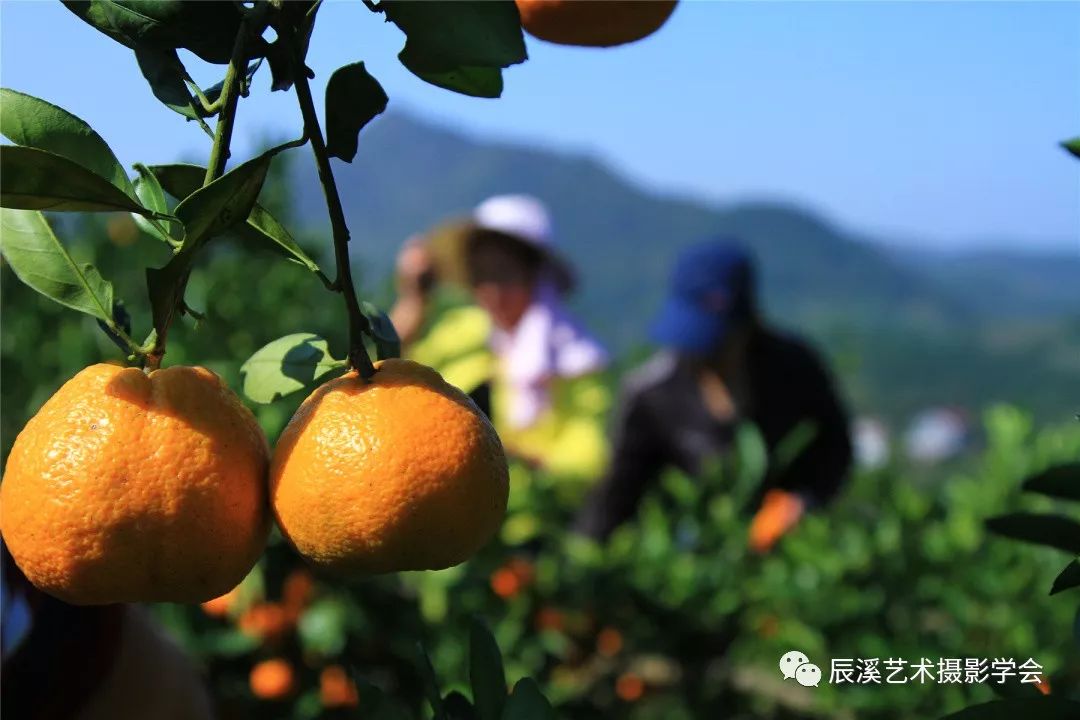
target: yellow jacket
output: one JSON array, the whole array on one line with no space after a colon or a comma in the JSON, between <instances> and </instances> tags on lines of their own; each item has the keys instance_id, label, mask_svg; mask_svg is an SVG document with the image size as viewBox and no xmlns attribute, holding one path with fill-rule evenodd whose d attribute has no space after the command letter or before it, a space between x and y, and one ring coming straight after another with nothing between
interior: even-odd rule
<instances>
[{"instance_id":1,"label":"yellow jacket","mask_svg":"<svg viewBox=\"0 0 1080 720\"><path fill-rule=\"evenodd\" d=\"M525 428L513 428L506 421L509 401L509 385L500 378L499 364L488 343L492 328L487 314L473 305L447 309L437 316L420 339L413 343L407 353L409 358L433 367L449 382L467 392L471 392L485 382L491 382L491 405L492 421L508 453L537 461L544 470L583 489L602 474L606 466L608 450L605 430L606 416L611 404L611 391L604 373L598 372L572 377L557 377L549 388L551 404L534 423Z\"/></svg>"}]
</instances>

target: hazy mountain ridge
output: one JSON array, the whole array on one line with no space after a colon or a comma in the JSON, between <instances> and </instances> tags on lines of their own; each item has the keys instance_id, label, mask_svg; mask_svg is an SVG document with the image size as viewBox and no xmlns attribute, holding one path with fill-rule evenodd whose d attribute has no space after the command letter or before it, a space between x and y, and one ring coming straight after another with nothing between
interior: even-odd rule
<instances>
[{"instance_id":1,"label":"hazy mountain ridge","mask_svg":"<svg viewBox=\"0 0 1080 720\"><path fill-rule=\"evenodd\" d=\"M1021 254L908 252L841 229L812 211L779 202L747 202L719 208L641 190L594 158L500 142L490 142L394 112L366 127L355 164L335 163L335 173L353 236L352 251L363 283L373 290L388 278L397 248L405 238L452 214L465 213L485 196L522 191L540 196L551 208L560 245L580 270L583 288L573 302L587 321L620 355L643 344L645 326L661 300L672 261L682 247L713 235L740 237L760 257L762 297L767 313L783 325L799 328L820 339L840 362L849 392L861 404L904 413L931 402L974 404L1010 399L1056 413L1069 368L1046 366L1042 397L1035 382L1017 383L1013 393L1007 380L1049 357L1080 349L1080 328L1064 321L1079 314L1067 282L1076 258ZM325 207L313 166L297 163L292 169L296 215L301 225L325 227ZM1037 342L1023 332L1011 336L1008 324L1030 318L1063 323L1060 344L1053 332L1040 334ZM1001 337L1016 337L1016 343L1001 342ZM997 343L987 340L991 328Z\"/></svg>"}]
</instances>

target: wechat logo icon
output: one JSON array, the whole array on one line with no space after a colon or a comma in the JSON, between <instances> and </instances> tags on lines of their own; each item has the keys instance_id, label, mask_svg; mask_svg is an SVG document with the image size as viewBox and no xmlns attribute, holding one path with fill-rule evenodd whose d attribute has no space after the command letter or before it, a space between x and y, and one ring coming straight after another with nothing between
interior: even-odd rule
<instances>
[{"instance_id":1,"label":"wechat logo icon","mask_svg":"<svg viewBox=\"0 0 1080 720\"><path fill-rule=\"evenodd\" d=\"M793 679L805 687L818 687L822 674L820 667L810 662L806 654L799 651L789 651L781 657L779 664L782 675L785 680Z\"/></svg>"}]
</instances>

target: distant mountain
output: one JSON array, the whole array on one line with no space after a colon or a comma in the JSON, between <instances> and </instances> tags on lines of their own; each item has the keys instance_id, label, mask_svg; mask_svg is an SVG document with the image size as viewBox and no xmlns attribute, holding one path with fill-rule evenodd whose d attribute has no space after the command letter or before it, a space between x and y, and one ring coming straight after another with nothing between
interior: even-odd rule
<instances>
[{"instance_id":1,"label":"distant mountain","mask_svg":"<svg viewBox=\"0 0 1080 720\"><path fill-rule=\"evenodd\" d=\"M1001 391L1001 376L1026 367L1010 343L1007 363L986 346L984 323L1037 317L1049 323L1075 313L1074 259L1009 257L999 255L938 257L931 253L904 253L849 234L809 210L779 203L752 203L715 207L643 191L594 158L484 140L393 112L377 119L364 132L354 164L335 162L335 173L353 238L353 260L369 291L382 285L391 271L396 250L404 239L453 214L462 214L489 195L510 192L534 193L551 207L562 249L580 270L582 289L573 302L587 322L621 355L643 344L643 330L662 297L671 264L680 249L703 238L722 235L742 238L760 259L762 297L767 314L782 325L799 329L822 341L840 365L849 392L862 407L895 415L935 403L979 404L991 400L1012 400L1056 413L1066 375L1046 374L1047 391L1041 400L1025 383L1025 396ZM324 203L313 165L293 165L295 213L301 224L327 232Z\"/></svg>"},{"instance_id":2,"label":"distant mountain","mask_svg":"<svg viewBox=\"0 0 1080 720\"><path fill-rule=\"evenodd\" d=\"M957 252L895 248L890 253L907 266L938 284L943 291L955 297L981 316L999 319L1024 319L1060 317L1064 315L1080 316L1080 243L1072 252L984 250Z\"/></svg>"}]
</instances>

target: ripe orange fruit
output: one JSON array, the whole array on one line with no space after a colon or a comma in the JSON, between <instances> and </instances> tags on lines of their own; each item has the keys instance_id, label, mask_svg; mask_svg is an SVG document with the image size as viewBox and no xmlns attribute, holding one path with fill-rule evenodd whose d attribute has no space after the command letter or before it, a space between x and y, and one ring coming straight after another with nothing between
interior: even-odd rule
<instances>
[{"instance_id":1,"label":"ripe orange fruit","mask_svg":"<svg viewBox=\"0 0 1080 720\"><path fill-rule=\"evenodd\" d=\"M344 707L354 707L358 705L358 692L355 684L348 676L343 668L338 665L332 665L325 668L320 675L320 696L323 706L327 708Z\"/></svg>"},{"instance_id":2,"label":"ripe orange fruit","mask_svg":"<svg viewBox=\"0 0 1080 720\"><path fill-rule=\"evenodd\" d=\"M250 688L255 696L267 700L280 700L290 695L294 691L295 681L293 667L284 659L272 659L258 663L252 668L249 679Z\"/></svg>"},{"instance_id":3,"label":"ripe orange fruit","mask_svg":"<svg viewBox=\"0 0 1080 720\"><path fill-rule=\"evenodd\" d=\"M623 649L623 638L621 633L616 629L612 627L606 627L600 631L597 637L596 647L599 654L606 657L614 657Z\"/></svg>"},{"instance_id":4,"label":"ripe orange fruit","mask_svg":"<svg viewBox=\"0 0 1080 720\"><path fill-rule=\"evenodd\" d=\"M238 589L234 587L233 589L222 595L202 603L201 606L205 614L211 617L224 617L229 614L238 596Z\"/></svg>"},{"instance_id":5,"label":"ripe orange fruit","mask_svg":"<svg viewBox=\"0 0 1080 720\"><path fill-rule=\"evenodd\" d=\"M295 626L295 622L299 619L299 612L294 613L280 603L258 603L245 611L238 619L237 624L242 633L271 642L279 641Z\"/></svg>"},{"instance_id":6,"label":"ripe orange fruit","mask_svg":"<svg viewBox=\"0 0 1080 720\"><path fill-rule=\"evenodd\" d=\"M81 371L51 397L15 439L0 492L0 530L17 564L36 587L69 603L83 605L123 602L202 602L223 595L243 579L264 549L269 527L265 482L269 450L254 416L214 373L203 368L177 366L145 373L137 369L98 363Z\"/></svg>"},{"instance_id":7,"label":"ripe orange fruit","mask_svg":"<svg viewBox=\"0 0 1080 720\"><path fill-rule=\"evenodd\" d=\"M626 672L618 677L616 681L616 695L622 700L626 702L635 702L643 697L646 688L644 680L639 676L630 672Z\"/></svg>"},{"instance_id":8,"label":"ripe orange fruit","mask_svg":"<svg viewBox=\"0 0 1080 720\"><path fill-rule=\"evenodd\" d=\"M303 403L278 440L271 467L271 502L281 529L297 550L315 565L340 572L378 573L451 567L469 558L493 536L503 520L508 496L508 469L502 446L490 423L463 392L445 382L436 371L411 361L394 359L377 362L375 375L367 382L353 372L323 384Z\"/></svg>"},{"instance_id":9,"label":"ripe orange fruit","mask_svg":"<svg viewBox=\"0 0 1080 720\"><path fill-rule=\"evenodd\" d=\"M765 494L761 506L753 518L749 530L749 546L754 552L763 553L771 549L777 541L797 524L804 511L804 503L796 494L772 488Z\"/></svg>"},{"instance_id":10,"label":"ripe orange fruit","mask_svg":"<svg viewBox=\"0 0 1080 720\"><path fill-rule=\"evenodd\" d=\"M299 616L312 600L315 591L313 579L310 572L303 568L298 568L290 573L285 579L282 588L282 605L292 614Z\"/></svg>"},{"instance_id":11,"label":"ripe orange fruit","mask_svg":"<svg viewBox=\"0 0 1080 720\"><path fill-rule=\"evenodd\" d=\"M539 39L559 44L602 47L614 46L639 40L658 30L666 21L674 9L677 0L516 0L523 27L530 34Z\"/></svg>"},{"instance_id":12,"label":"ripe orange fruit","mask_svg":"<svg viewBox=\"0 0 1080 720\"><path fill-rule=\"evenodd\" d=\"M552 630L560 633L565 628L565 614L561 611L555 608L549 607L543 607L538 610L535 619L535 624L538 630Z\"/></svg>"}]
</instances>

